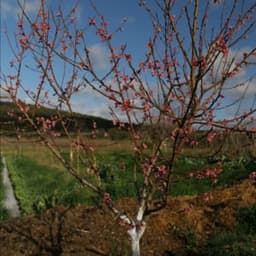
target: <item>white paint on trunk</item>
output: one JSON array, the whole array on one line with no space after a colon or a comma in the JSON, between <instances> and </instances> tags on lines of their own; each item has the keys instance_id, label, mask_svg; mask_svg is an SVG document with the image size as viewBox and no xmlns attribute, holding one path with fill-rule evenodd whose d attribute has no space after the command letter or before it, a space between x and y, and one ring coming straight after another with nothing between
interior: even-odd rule
<instances>
[{"instance_id":1,"label":"white paint on trunk","mask_svg":"<svg viewBox=\"0 0 256 256\"><path fill-rule=\"evenodd\" d=\"M131 239L132 255L133 256L140 256L140 240L142 236L143 235L146 228L146 223L144 222L142 222L136 225L133 225L133 227L127 231Z\"/></svg>"},{"instance_id":2,"label":"white paint on trunk","mask_svg":"<svg viewBox=\"0 0 256 256\"><path fill-rule=\"evenodd\" d=\"M140 207L137 214L137 222L141 222L143 218L144 214L144 208L145 207L141 206Z\"/></svg>"}]
</instances>

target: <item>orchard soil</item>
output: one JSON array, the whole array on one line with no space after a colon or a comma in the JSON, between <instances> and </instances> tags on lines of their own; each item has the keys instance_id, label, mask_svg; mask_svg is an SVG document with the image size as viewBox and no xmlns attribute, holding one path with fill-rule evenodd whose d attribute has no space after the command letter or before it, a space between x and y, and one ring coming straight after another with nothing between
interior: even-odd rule
<instances>
[{"instance_id":1,"label":"orchard soil","mask_svg":"<svg viewBox=\"0 0 256 256\"><path fill-rule=\"evenodd\" d=\"M120 226L118 222L109 213L104 207L89 207L82 205L78 205L74 207L68 208L60 206L48 210L42 214L37 216L29 216L13 219L0 223L0 255L5 256L16 255L14 256L57 255L67 256L70 255L82 256L89 255L129 255L129 240L124 227ZM177 255L186 255L185 251L188 241L185 235L192 230L199 248L204 242L214 231L231 229L236 223L236 212L241 207L247 207L256 203L256 183L252 181L246 180L240 184L225 188L220 188L203 195L195 196L170 197L168 200L168 205L165 209L153 214L146 219L147 224L147 228L141 242L142 255L171 255L171 251ZM117 202L118 207L125 209L126 212L132 215L135 208L135 201L132 199L123 199Z\"/></svg>"}]
</instances>

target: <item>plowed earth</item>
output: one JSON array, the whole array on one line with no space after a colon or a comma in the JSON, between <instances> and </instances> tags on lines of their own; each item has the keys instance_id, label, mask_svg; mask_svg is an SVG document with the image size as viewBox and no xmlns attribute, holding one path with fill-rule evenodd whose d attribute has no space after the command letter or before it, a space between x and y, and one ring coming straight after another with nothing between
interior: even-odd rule
<instances>
[{"instance_id":1,"label":"plowed earth","mask_svg":"<svg viewBox=\"0 0 256 256\"><path fill-rule=\"evenodd\" d=\"M124 227L120 226L115 219L104 207L89 207L82 205L69 208L61 207L61 206L48 210L39 216L29 216L13 219L0 223L0 255L5 256L60 255L65 256L74 255L78 256L83 255L128 255L129 247L129 238ZM246 180L240 184L225 188L220 188L203 195L193 196L170 197L168 200L168 206L164 209L151 215L146 219L147 227L141 242L142 255L169 255L173 252L184 255L184 250L187 242L185 234L192 230L196 236L197 242L199 245L203 243L211 233L217 230L232 228L236 223L236 216L237 210L241 207L247 207L256 203L256 183L252 181ZM117 206L123 209L132 216L135 210L135 201L132 199L123 199L117 202Z\"/></svg>"}]
</instances>

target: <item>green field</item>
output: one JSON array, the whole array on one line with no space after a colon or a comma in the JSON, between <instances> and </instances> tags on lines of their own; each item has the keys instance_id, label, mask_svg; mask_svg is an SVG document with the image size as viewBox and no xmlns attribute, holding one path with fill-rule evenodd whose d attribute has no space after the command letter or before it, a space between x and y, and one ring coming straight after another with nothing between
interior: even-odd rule
<instances>
[{"instance_id":1,"label":"green field","mask_svg":"<svg viewBox=\"0 0 256 256\"><path fill-rule=\"evenodd\" d=\"M85 204L98 204L101 200L83 187L60 166L52 164L47 164L37 160L37 158L22 153L18 155L9 154L6 158L11 179L15 189L16 196L18 200L23 214L28 214L37 213L47 208L60 204L67 206L80 203ZM170 187L170 193L172 196L185 195L193 195L206 192L218 186L223 186L235 184L247 178L252 170L256 168L256 161L243 158L238 160L225 160L223 166L223 172L219 175L217 184L213 184L210 179L203 179L189 178L188 173L192 170L198 170L210 167L214 167L215 163L210 159L200 159L186 158L182 157L177 160L174 169L173 182ZM129 152L123 152L114 151L102 153L96 156L100 171L101 179L105 188L111 195L114 200L126 197L134 197L136 193L132 179L133 157ZM83 167L84 166L80 166L81 175L86 175Z\"/></svg>"}]
</instances>

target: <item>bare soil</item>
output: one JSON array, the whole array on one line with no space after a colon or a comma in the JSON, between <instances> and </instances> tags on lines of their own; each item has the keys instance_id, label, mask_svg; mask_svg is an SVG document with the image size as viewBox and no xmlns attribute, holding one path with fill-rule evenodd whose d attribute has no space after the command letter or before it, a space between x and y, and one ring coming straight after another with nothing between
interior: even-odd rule
<instances>
[{"instance_id":1,"label":"bare soil","mask_svg":"<svg viewBox=\"0 0 256 256\"><path fill-rule=\"evenodd\" d=\"M129 239L124 227L120 226L115 219L104 207L90 207L83 205L76 205L78 206L67 208L60 206L48 210L39 216L29 216L13 219L0 223L0 255L5 256L16 255L14 256L56 255L69 256L74 255L78 256L83 255L128 255L129 249ZM149 216L146 220L147 224L147 228L141 242L142 255L169 255L173 252L179 255L185 255L185 249L188 242L187 235L191 230L194 232L198 245L202 244L214 231L223 229L231 229L236 223L236 214L238 209L242 207L246 207L256 204L256 182L245 180L240 184L225 188L220 188L203 195L193 196L170 197L166 208ZM132 216L135 210L135 201L132 199L124 199L117 202L118 207L122 208Z\"/></svg>"}]
</instances>

